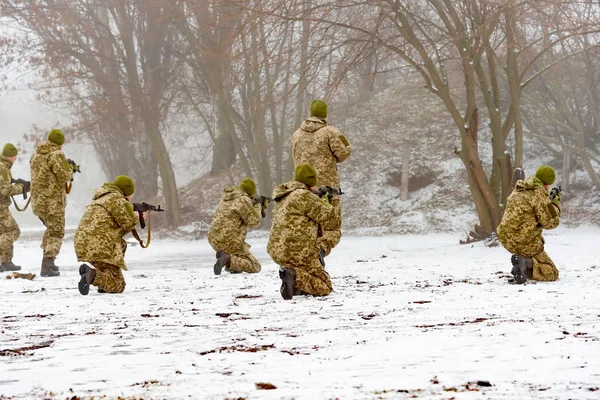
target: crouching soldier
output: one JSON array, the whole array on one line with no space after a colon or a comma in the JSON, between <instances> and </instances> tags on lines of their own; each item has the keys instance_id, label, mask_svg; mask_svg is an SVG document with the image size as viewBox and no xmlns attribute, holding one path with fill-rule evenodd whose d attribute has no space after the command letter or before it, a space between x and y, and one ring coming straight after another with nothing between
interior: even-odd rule
<instances>
[{"instance_id":1,"label":"crouching soldier","mask_svg":"<svg viewBox=\"0 0 600 400\"><path fill-rule=\"evenodd\" d=\"M0 272L9 271L17 271L22 268L12 262L13 254L13 245L20 235L20 230L9 209L11 202L11 196L23 193L24 188L24 184L18 183L13 184L10 170L17 157L18 151L16 147L11 143L7 143L4 147L0 159L0 263Z\"/></svg>"},{"instance_id":2,"label":"crouching soldier","mask_svg":"<svg viewBox=\"0 0 600 400\"><path fill-rule=\"evenodd\" d=\"M74 239L74 246L78 261L89 263L92 267L82 263L79 269L81 277L78 287L82 295L88 295L90 285L98 286L98 292L113 293L122 293L126 286L122 271L127 269L124 259L126 243L122 238L135 227L139 217L134 211L130 202L134 189L134 183L132 179L126 176L118 176L113 183L106 183L101 187L95 190L92 203L87 206L77 229Z\"/></svg>"},{"instance_id":3,"label":"crouching soldier","mask_svg":"<svg viewBox=\"0 0 600 400\"><path fill-rule=\"evenodd\" d=\"M559 274L557 268L544 250L544 240L542 236L542 229L554 229L559 225L560 209L560 193L550 201L548 190L550 186L555 180L556 175L553 169L546 165L541 165L535 175L517 182L516 187L512 194L508 197L505 211L501 222L497 230L498 237L505 249L512 253L511 260L513 267L511 272L517 284L525 283L529 279L541 281L557 281Z\"/></svg>"},{"instance_id":4,"label":"crouching soldier","mask_svg":"<svg viewBox=\"0 0 600 400\"><path fill-rule=\"evenodd\" d=\"M272 259L282 267L278 273L282 281L280 291L283 298L288 301L296 294L310 294L316 296L325 296L332 292L332 283L329 275L325 270L319 259L319 225L327 222L336 217L336 211L326 198L321 199L310 190L317 184L317 174L312 166L308 164L300 164L295 171L295 181L289 182L276 187L273 194L275 205L273 213L273 220L267 250Z\"/></svg>"},{"instance_id":5,"label":"crouching soldier","mask_svg":"<svg viewBox=\"0 0 600 400\"><path fill-rule=\"evenodd\" d=\"M248 227L253 228L260 224L261 208L265 207L254 199L256 188L255 182L251 179L246 178L241 181L240 185L224 189L221 201L216 211L208 233L208 242L216 252L217 261L214 266L214 275L220 275L223 268L230 273L256 273L261 271L261 266L257 259L249 251L251 246L245 242Z\"/></svg>"}]
</instances>

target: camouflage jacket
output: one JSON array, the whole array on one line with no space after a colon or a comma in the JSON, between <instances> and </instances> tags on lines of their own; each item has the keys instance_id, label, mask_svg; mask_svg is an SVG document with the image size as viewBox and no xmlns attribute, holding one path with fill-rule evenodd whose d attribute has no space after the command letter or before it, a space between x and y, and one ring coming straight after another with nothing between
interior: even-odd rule
<instances>
[{"instance_id":1,"label":"camouflage jacket","mask_svg":"<svg viewBox=\"0 0 600 400\"><path fill-rule=\"evenodd\" d=\"M123 236L134 228L138 220L132 205L125 197L121 190L112 183L105 183L102 187L95 190L92 203L87 206L77 229L74 239L74 245L78 261L83 262L104 262L127 270L124 258L121 240Z\"/></svg>"},{"instance_id":2,"label":"camouflage jacket","mask_svg":"<svg viewBox=\"0 0 600 400\"><path fill-rule=\"evenodd\" d=\"M305 265L318 256L319 252L317 241L319 225L330 219L335 217L335 209L328 203L307 189L306 185L300 182L292 181L276 187L273 193L273 198L275 202L272 225L267 250L272 259L279 265Z\"/></svg>"},{"instance_id":3,"label":"camouflage jacket","mask_svg":"<svg viewBox=\"0 0 600 400\"><path fill-rule=\"evenodd\" d=\"M316 169L318 180L317 186L331 186L335 188L340 188L340 182L337 169L337 164L346 160L351 154L351 146L345 144L341 138L341 134L335 127L328 125L326 121L316 117L311 117L303 122L300 128L292 135L292 148L295 167L305 163L312 165Z\"/></svg>"},{"instance_id":4,"label":"camouflage jacket","mask_svg":"<svg viewBox=\"0 0 600 400\"><path fill-rule=\"evenodd\" d=\"M509 241L515 243L521 243L526 244L539 242L543 247L543 242L541 239L542 229L555 229L559 224L560 212L559 208L552 203L549 198L549 194L540 180L533 176L523 180L518 181L515 189L508 198L504 214L501 222L497 229L497 235L501 242Z\"/></svg>"},{"instance_id":5,"label":"camouflage jacket","mask_svg":"<svg viewBox=\"0 0 600 400\"><path fill-rule=\"evenodd\" d=\"M43 215L52 214L53 211L63 211L66 206L66 197L65 184L69 182L72 178L72 170L67 163L66 158L59 145L53 143L48 141L39 146L30 161L32 209L35 215Z\"/></svg>"},{"instance_id":6,"label":"camouflage jacket","mask_svg":"<svg viewBox=\"0 0 600 400\"><path fill-rule=\"evenodd\" d=\"M11 203L10 195L11 196L23 193L23 184L12 184L11 182L12 178L10 170L12 166L12 162L8 160L5 156L0 156L0 206L9 206Z\"/></svg>"},{"instance_id":7,"label":"camouflage jacket","mask_svg":"<svg viewBox=\"0 0 600 400\"><path fill-rule=\"evenodd\" d=\"M247 250L251 247L245 241L248 227L252 228L257 227L260 223L261 205L257 204L253 206L251 197L240 187L234 186L235 187L223 189L222 199L216 211L208 233L208 241L215 250L222 250L229 253L235 253L241 251Z\"/></svg>"}]
</instances>

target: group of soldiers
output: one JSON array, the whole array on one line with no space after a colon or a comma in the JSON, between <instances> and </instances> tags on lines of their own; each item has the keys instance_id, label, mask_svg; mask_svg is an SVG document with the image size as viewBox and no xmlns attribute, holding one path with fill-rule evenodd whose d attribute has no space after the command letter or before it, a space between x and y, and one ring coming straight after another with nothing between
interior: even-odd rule
<instances>
[{"instance_id":1,"label":"group of soldiers","mask_svg":"<svg viewBox=\"0 0 600 400\"><path fill-rule=\"evenodd\" d=\"M41 246L43 250L40 276L45 277L60 277L60 268L55 264L55 260L61 249L65 231L65 212L67 195L72 187L73 173L80 170L75 162L66 158L62 150L65 139L64 134L58 129L53 129L49 134L46 141L39 146L30 160L31 182L12 178L10 170L18 155L18 150L12 143L7 143L3 148L0 166L0 271L19 271L21 267L13 263L13 253L14 243L20 235L20 230L8 208L13 196L31 191L31 204L33 213L38 217L46 227ZM143 212L135 213L130 201L135 189L133 179L123 175L118 177L111 183L105 183L102 187L95 190L92 203L87 206L73 240L78 261L84 262L79 269L80 277L79 290L84 296L88 294L90 285L98 286L99 292L114 293L122 293L125 287L125 282L121 270L127 270L124 260L126 241L122 238L134 228L139 218L143 218L147 215Z\"/></svg>"},{"instance_id":2,"label":"group of soldiers","mask_svg":"<svg viewBox=\"0 0 600 400\"><path fill-rule=\"evenodd\" d=\"M327 296L333 289L331 279L325 268L325 258L340 241L342 220L340 197L341 193L337 165L351 156L352 150L347 138L327 122L328 107L325 101L317 99L310 103L310 116L292 136L292 153L295 167L294 180L277 186L270 197L257 195L256 184L251 178L245 178L236 186L224 190L208 233L208 241L216 253L214 275L220 275L223 269L231 273L258 273L262 266L251 253L249 244L245 241L248 228L258 227L271 200L275 203L267 252L279 267L280 293L287 301L295 295ZM72 184L73 174L80 166L66 158L62 150L65 139L61 130L53 129L45 142L39 146L30 160L31 182L12 178L10 170L18 155L17 147L9 143L4 146L0 160L0 271L19 271L21 267L13 263L13 245L21 233L8 208L13 196L31 191L32 211L46 227L41 247L43 251L40 274L44 277L57 277L61 272L54 262L60 251L64 235L66 198ZM122 271L127 269L124 258L127 244L123 237L135 228L137 221L146 218L146 211L135 211L131 202L135 187L132 178L122 175L94 191L92 202L86 208L75 234L74 245L78 261L84 262L79 268L80 279L78 287L81 294L88 295L91 284L103 293L122 293L126 287ZM512 274L516 283L521 284L529 280L553 281L558 279L558 270L545 251L542 230L558 227L560 217L560 192L550 195L548 191L557 176L550 166L542 165L533 176L517 182L515 189L508 198L505 211L496 233L500 241L511 254Z\"/></svg>"},{"instance_id":3,"label":"group of soldiers","mask_svg":"<svg viewBox=\"0 0 600 400\"><path fill-rule=\"evenodd\" d=\"M350 157L351 148L345 136L327 122L327 104L321 100L314 100L310 107L310 116L292 136L292 151L295 167L295 180L277 186L271 196L275 204L267 252L280 267L281 295L287 301L297 295L327 296L333 290L331 279L325 268L324 259L341 240L341 211L340 196L317 188L327 187L341 189L336 165ZM543 229L553 229L559 225L561 192L551 198L548 191L557 176L550 166L542 165L533 176L517 182L515 189L508 199L504 215L497 232L500 241L511 254L512 273L515 283L522 284L528 280L553 281L558 279L558 270L544 250ZM208 241L216 253L215 274L220 275L223 269L231 273L260 273L261 265L249 251L250 245L245 242L247 229L258 226L270 199L256 195L256 184L246 177L236 186L225 189L208 234Z\"/></svg>"},{"instance_id":4,"label":"group of soldiers","mask_svg":"<svg viewBox=\"0 0 600 400\"><path fill-rule=\"evenodd\" d=\"M271 199L275 204L272 223L267 250L272 259L280 266L279 275L282 282L280 290L283 299L290 300L295 295L326 296L333 290L331 279L325 268L325 258L341 240L341 219L340 184L337 166L351 155L352 150L347 138L327 122L328 106L323 100L317 99L310 103L310 116L292 136L292 152L295 168L294 180L277 186L273 191L272 198L256 195L256 184L249 178L243 179L238 186L224 189L222 199L217 209L208 233L208 241L216 253L217 260L214 266L214 273L219 276L223 269L231 273L255 273L261 271L261 265L249 251L250 245L245 242L247 229L258 226Z\"/></svg>"}]
</instances>

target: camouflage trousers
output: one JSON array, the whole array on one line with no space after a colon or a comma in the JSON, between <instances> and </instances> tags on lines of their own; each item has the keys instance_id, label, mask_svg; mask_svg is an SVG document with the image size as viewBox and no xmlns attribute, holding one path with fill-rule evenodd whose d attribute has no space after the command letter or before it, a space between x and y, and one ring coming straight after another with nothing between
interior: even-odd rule
<instances>
[{"instance_id":1,"label":"camouflage trousers","mask_svg":"<svg viewBox=\"0 0 600 400\"><path fill-rule=\"evenodd\" d=\"M96 275L92 284L107 293L122 293L125 289L126 285L121 268L102 262L90 262L96 270Z\"/></svg>"},{"instance_id":2,"label":"camouflage trousers","mask_svg":"<svg viewBox=\"0 0 600 400\"><path fill-rule=\"evenodd\" d=\"M324 249L327 255L329 255L332 249L338 245L341 239L341 227L342 223L341 210L341 202L339 196L335 196L331 202L334 209L334 217L330 220L319 227L319 237L317 241L318 246Z\"/></svg>"},{"instance_id":3,"label":"camouflage trousers","mask_svg":"<svg viewBox=\"0 0 600 400\"><path fill-rule=\"evenodd\" d=\"M41 247L44 251L44 257L54 258L59 254L64 236L65 220L65 211L63 209L52 214L46 215L37 215L46 227Z\"/></svg>"},{"instance_id":4,"label":"camouflage trousers","mask_svg":"<svg viewBox=\"0 0 600 400\"><path fill-rule=\"evenodd\" d=\"M9 209L8 206L0 206L0 262L7 262L12 261L13 255L13 248L14 242L20 237L20 230Z\"/></svg>"},{"instance_id":5,"label":"camouflage trousers","mask_svg":"<svg viewBox=\"0 0 600 400\"><path fill-rule=\"evenodd\" d=\"M559 277L559 273L555 265L552 260L544 250L544 239L540 237L532 243L524 244L520 244L510 240L504 240L502 243L506 250L519 256L532 258L533 262L533 269L532 280L543 281L556 281Z\"/></svg>"},{"instance_id":6,"label":"camouflage trousers","mask_svg":"<svg viewBox=\"0 0 600 400\"><path fill-rule=\"evenodd\" d=\"M230 264L227 270L231 272L238 272L257 273L261 271L261 266L257 259L247 250L246 252L230 253Z\"/></svg>"},{"instance_id":7,"label":"camouflage trousers","mask_svg":"<svg viewBox=\"0 0 600 400\"><path fill-rule=\"evenodd\" d=\"M331 293L333 289L330 277L317 258L308 265L286 265L285 268L289 268L294 270L296 274L294 288L301 291L314 296L325 296Z\"/></svg>"},{"instance_id":8,"label":"camouflage trousers","mask_svg":"<svg viewBox=\"0 0 600 400\"><path fill-rule=\"evenodd\" d=\"M544 251L531 257L533 261L533 275L532 279L539 281L556 281L559 277L559 273L555 265L551 259L545 251Z\"/></svg>"},{"instance_id":9,"label":"camouflage trousers","mask_svg":"<svg viewBox=\"0 0 600 400\"><path fill-rule=\"evenodd\" d=\"M250 249L250 245L243 241L240 247L239 241L228 243L222 243L219 241L213 241L210 237L208 238L210 246L216 251L222 250L230 255L230 266L226 270L234 273L238 272L257 273L261 271L261 266L257 259L253 256L249 250Z\"/></svg>"}]
</instances>

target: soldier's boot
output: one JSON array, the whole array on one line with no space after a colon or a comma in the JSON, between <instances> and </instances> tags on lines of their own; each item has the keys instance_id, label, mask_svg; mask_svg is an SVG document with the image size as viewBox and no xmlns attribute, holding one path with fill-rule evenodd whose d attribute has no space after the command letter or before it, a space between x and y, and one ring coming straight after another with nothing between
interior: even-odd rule
<instances>
[{"instance_id":1,"label":"soldier's boot","mask_svg":"<svg viewBox=\"0 0 600 400\"><path fill-rule=\"evenodd\" d=\"M17 271L21 270L21 266L16 265L11 261L7 261L9 262L4 262L0 264L0 272L7 271Z\"/></svg>"},{"instance_id":2,"label":"soldier's boot","mask_svg":"<svg viewBox=\"0 0 600 400\"><path fill-rule=\"evenodd\" d=\"M40 275L43 277L51 277L60 276L59 268L54 263L55 258L49 257L44 257L42 261L42 263Z\"/></svg>"},{"instance_id":3,"label":"soldier's boot","mask_svg":"<svg viewBox=\"0 0 600 400\"><path fill-rule=\"evenodd\" d=\"M292 300L294 293L294 287L296 276L295 270L291 269L284 268L279 270L279 276L282 281L280 289L280 292L284 300Z\"/></svg>"},{"instance_id":4,"label":"soldier's boot","mask_svg":"<svg viewBox=\"0 0 600 400\"><path fill-rule=\"evenodd\" d=\"M522 257L514 253L511 257L511 262L513 266L511 273L514 277L515 283L520 284L524 284L527 280L527 273L526 275L527 266L530 265L532 269L533 262L531 258Z\"/></svg>"},{"instance_id":5,"label":"soldier's boot","mask_svg":"<svg viewBox=\"0 0 600 400\"><path fill-rule=\"evenodd\" d=\"M222 250L218 250L216 254L217 261L214 265L214 274L216 275L220 275L224 267L229 267L231 262L231 258L230 255Z\"/></svg>"},{"instance_id":6,"label":"soldier's boot","mask_svg":"<svg viewBox=\"0 0 600 400\"><path fill-rule=\"evenodd\" d=\"M78 284L78 289L82 295L87 295L89 292L90 284L92 284L95 278L96 274L96 270L90 267L86 264L82 264L79 268L79 273L81 278Z\"/></svg>"},{"instance_id":7,"label":"soldier's boot","mask_svg":"<svg viewBox=\"0 0 600 400\"><path fill-rule=\"evenodd\" d=\"M324 249L320 247L319 248L319 260L322 266L325 267L325 259L326 253Z\"/></svg>"}]
</instances>

